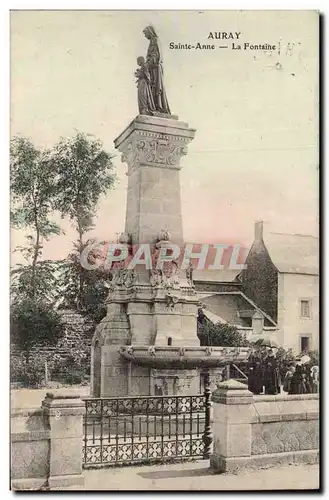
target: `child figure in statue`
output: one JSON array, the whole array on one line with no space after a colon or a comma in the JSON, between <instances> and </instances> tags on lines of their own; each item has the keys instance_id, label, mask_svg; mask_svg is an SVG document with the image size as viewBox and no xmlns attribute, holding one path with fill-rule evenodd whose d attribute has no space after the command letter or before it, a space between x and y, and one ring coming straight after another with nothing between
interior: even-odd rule
<instances>
[{"instance_id":1,"label":"child figure in statue","mask_svg":"<svg viewBox=\"0 0 329 500\"><path fill-rule=\"evenodd\" d=\"M143 57L137 57L137 63L139 66L135 73L136 78L137 76L138 100L139 113L143 115L152 115L156 109L154 103L150 81L150 74L147 66Z\"/></svg>"}]
</instances>

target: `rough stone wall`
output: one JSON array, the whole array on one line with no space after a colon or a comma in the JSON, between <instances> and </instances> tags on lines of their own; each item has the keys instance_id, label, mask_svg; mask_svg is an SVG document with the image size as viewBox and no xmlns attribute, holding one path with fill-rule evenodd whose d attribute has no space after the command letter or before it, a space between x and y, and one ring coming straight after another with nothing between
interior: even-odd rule
<instances>
[{"instance_id":1,"label":"rough stone wall","mask_svg":"<svg viewBox=\"0 0 329 500\"><path fill-rule=\"evenodd\" d=\"M47 358L51 357L55 352L64 356L69 354L71 348L77 348L82 345L91 345L92 336L92 332L90 332L92 325L86 318L76 311L72 310L59 310L58 312L62 315L64 326L65 324L65 331L64 335L55 346L45 345L40 344L35 346L31 351L31 354L43 355ZM20 356L20 349L13 343L11 346L11 356Z\"/></svg>"},{"instance_id":2,"label":"rough stone wall","mask_svg":"<svg viewBox=\"0 0 329 500\"><path fill-rule=\"evenodd\" d=\"M241 274L242 286L242 290L248 298L254 301L256 305L269 315L277 322L277 309L278 287L278 274L277 270L273 264L264 243L261 241L259 242L254 242L251 248L246 261L247 268L243 270Z\"/></svg>"}]
</instances>

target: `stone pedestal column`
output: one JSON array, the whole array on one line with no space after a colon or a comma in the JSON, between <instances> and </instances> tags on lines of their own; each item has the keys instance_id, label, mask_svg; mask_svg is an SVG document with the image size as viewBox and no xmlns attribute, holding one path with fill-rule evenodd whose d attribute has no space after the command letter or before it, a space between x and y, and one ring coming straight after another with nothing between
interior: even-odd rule
<instances>
[{"instance_id":1,"label":"stone pedestal column","mask_svg":"<svg viewBox=\"0 0 329 500\"><path fill-rule=\"evenodd\" d=\"M133 269L119 268L114 269L107 300L107 315L96 328L92 344L92 394L100 397L132 395L150 395L155 389L149 368L132 366L128 373L128 364L118 354L118 345L147 346L200 346L197 334L197 313L198 299L190 276L186 269L179 269L178 251L166 270L157 268L156 259L162 249L166 251L160 255L169 255L175 244L182 250L183 238L179 173L183 156L187 154L187 146L194 137L196 131L172 115L166 117L138 115L115 140L115 146L122 154L122 161L127 164L128 183L125 234L122 240L131 245L130 250L135 259ZM136 264L136 260L146 261L146 251L149 257L148 265ZM188 384L190 377L186 376L184 386ZM193 386L198 387L198 379ZM198 378L195 371L193 377Z\"/></svg>"},{"instance_id":2,"label":"stone pedestal column","mask_svg":"<svg viewBox=\"0 0 329 500\"><path fill-rule=\"evenodd\" d=\"M50 431L50 442L49 475L48 484L50 489L64 489L67 487L78 487L84 485L84 477L82 474L82 457L83 435L83 417L85 413L85 405L78 395L73 394L67 395L52 393L48 393L42 403Z\"/></svg>"},{"instance_id":3,"label":"stone pedestal column","mask_svg":"<svg viewBox=\"0 0 329 500\"><path fill-rule=\"evenodd\" d=\"M126 216L126 233L131 235L132 244L155 243L160 231L164 229L170 231L172 242L181 245L183 241L180 186L179 175L181 157L187 154L187 145L194 138L195 130L190 128L187 123L173 119L142 115L138 115L128 126L115 141L115 146L122 154L122 161L128 164L128 186Z\"/></svg>"},{"instance_id":4,"label":"stone pedestal column","mask_svg":"<svg viewBox=\"0 0 329 500\"><path fill-rule=\"evenodd\" d=\"M210 467L218 472L227 472L236 470L245 466L249 462L251 455L251 442L252 438L251 425L254 416L253 395L244 384L231 379L218 385L218 389L212 394L213 412L213 453L210 458Z\"/></svg>"}]
</instances>

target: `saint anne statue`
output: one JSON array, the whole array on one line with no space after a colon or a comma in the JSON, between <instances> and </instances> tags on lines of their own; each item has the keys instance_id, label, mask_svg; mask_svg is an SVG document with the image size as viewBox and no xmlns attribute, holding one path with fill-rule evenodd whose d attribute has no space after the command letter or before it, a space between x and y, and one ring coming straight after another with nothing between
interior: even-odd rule
<instances>
[{"instance_id":1,"label":"saint anne statue","mask_svg":"<svg viewBox=\"0 0 329 500\"><path fill-rule=\"evenodd\" d=\"M164 87L163 68L162 56L159 47L157 34L152 26L148 26L143 31L144 35L149 41L149 45L147 53L146 62L150 77L150 84L154 103L156 111L167 114L171 114Z\"/></svg>"}]
</instances>

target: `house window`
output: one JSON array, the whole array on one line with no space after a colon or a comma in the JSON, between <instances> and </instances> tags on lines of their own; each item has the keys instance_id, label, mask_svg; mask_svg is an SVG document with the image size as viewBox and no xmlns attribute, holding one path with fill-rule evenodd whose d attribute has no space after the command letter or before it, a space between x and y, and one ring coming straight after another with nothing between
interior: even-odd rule
<instances>
[{"instance_id":1,"label":"house window","mask_svg":"<svg viewBox=\"0 0 329 500\"><path fill-rule=\"evenodd\" d=\"M301 313L301 317L306 318L310 318L311 314L311 310L310 301L308 300L302 300L300 301Z\"/></svg>"},{"instance_id":2,"label":"house window","mask_svg":"<svg viewBox=\"0 0 329 500\"><path fill-rule=\"evenodd\" d=\"M301 352L305 352L309 350L310 348L310 337L308 336L302 336L301 339Z\"/></svg>"},{"instance_id":3,"label":"house window","mask_svg":"<svg viewBox=\"0 0 329 500\"><path fill-rule=\"evenodd\" d=\"M172 346L172 339L170 336L167 341L167 345L170 346Z\"/></svg>"}]
</instances>

